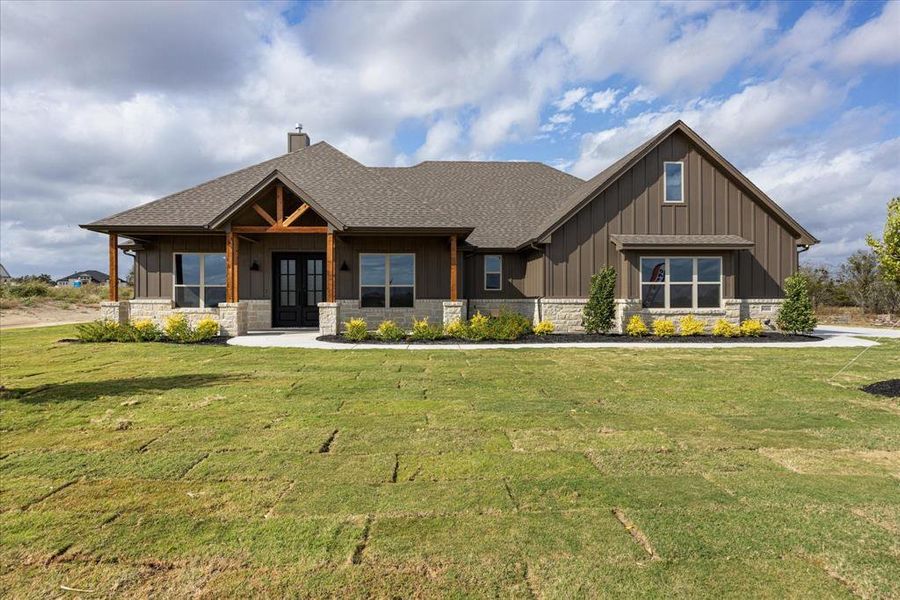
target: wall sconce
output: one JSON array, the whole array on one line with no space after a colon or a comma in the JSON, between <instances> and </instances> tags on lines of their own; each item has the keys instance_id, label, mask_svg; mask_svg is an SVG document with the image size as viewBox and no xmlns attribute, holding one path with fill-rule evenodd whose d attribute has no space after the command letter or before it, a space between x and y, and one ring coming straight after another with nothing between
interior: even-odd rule
<instances>
[{"instance_id":1,"label":"wall sconce","mask_svg":"<svg viewBox=\"0 0 900 600\"><path fill-rule=\"evenodd\" d=\"M250 268L251 271L259 271L260 267L257 261L258 260L253 260L251 265Z\"/></svg>"},{"instance_id":2,"label":"wall sconce","mask_svg":"<svg viewBox=\"0 0 900 600\"><path fill-rule=\"evenodd\" d=\"M349 271L349 267L346 262L347 261L342 261L341 268L340 266L340 271Z\"/></svg>"}]
</instances>

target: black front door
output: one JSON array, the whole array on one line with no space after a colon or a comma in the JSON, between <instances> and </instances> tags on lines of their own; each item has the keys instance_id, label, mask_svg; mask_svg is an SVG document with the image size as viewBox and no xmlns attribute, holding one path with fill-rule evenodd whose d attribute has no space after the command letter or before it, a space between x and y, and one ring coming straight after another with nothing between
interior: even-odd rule
<instances>
[{"instance_id":1,"label":"black front door","mask_svg":"<svg viewBox=\"0 0 900 600\"><path fill-rule=\"evenodd\" d=\"M317 304L325 299L324 274L325 255L316 253L273 253L272 320L273 327L317 327L319 322Z\"/></svg>"}]
</instances>

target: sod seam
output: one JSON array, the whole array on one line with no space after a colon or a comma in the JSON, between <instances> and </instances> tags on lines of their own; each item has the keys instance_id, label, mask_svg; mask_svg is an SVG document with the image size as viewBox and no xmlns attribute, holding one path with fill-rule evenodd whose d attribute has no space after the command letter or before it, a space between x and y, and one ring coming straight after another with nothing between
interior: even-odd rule
<instances>
[{"instance_id":1,"label":"sod seam","mask_svg":"<svg viewBox=\"0 0 900 600\"><path fill-rule=\"evenodd\" d=\"M640 545L649 556L651 560L659 560L660 558L652 546L648 538L624 513L620 508L612 508L612 513L638 545Z\"/></svg>"}]
</instances>

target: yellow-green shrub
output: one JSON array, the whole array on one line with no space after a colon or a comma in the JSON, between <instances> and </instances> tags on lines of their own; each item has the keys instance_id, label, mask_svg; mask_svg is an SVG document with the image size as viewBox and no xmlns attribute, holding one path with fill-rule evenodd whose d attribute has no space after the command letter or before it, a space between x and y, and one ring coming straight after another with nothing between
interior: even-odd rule
<instances>
[{"instance_id":1,"label":"yellow-green shrub","mask_svg":"<svg viewBox=\"0 0 900 600\"><path fill-rule=\"evenodd\" d=\"M688 315L680 319L680 336L693 336L702 335L705 330L705 326L704 322L696 318L692 315Z\"/></svg>"},{"instance_id":2,"label":"yellow-green shrub","mask_svg":"<svg viewBox=\"0 0 900 600\"><path fill-rule=\"evenodd\" d=\"M653 334L660 337L669 337L675 335L675 325L672 320L665 318L656 318L652 324Z\"/></svg>"},{"instance_id":3,"label":"yellow-green shrub","mask_svg":"<svg viewBox=\"0 0 900 600\"><path fill-rule=\"evenodd\" d=\"M444 334L449 337L458 339L466 337L467 330L466 325L462 320L458 319L452 321L444 327Z\"/></svg>"},{"instance_id":4,"label":"yellow-green shrub","mask_svg":"<svg viewBox=\"0 0 900 600\"><path fill-rule=\"evenodd\" d=\"M642 318L638 315L633 315L627 324L626 329L626 334L630 336L638 337L646 335L650 332L648 329Z\"/></svg>"},{"instance_id":5,"label":"yellow-green shrub","mask_svg":"<svg viewBox=\"0 0 900 600\"><path fill-rule=\"evenodd\" d=\"M169 340L181 343L192 341L192 333L190 325L186 317L182 314L178 313L174 313L167 317L164 324L164 333Z\"/></svg>"},{"instance_id":6,"label":"yellow-green shrub","mask_svg":"<svg viewBox=\"0 0 900 600\"><path fill-rule=\"evenodd\" d=\"M361 318L354 318L344 323L344 327L343 336L353 341L363 341L368 338L368 327L366 321Z\"/></svg>"},{"instance_id":7,"label":"yellow-green shrub","mask_svg":"<svg viewBox=\"0 0 900 600\"><path fill-rule=\"evenodd\" d=\"M395 322L391 320L385 320L380 323L376 331L377 336L382 340L391 341L397 341L403 339L406 335L405 331Z\"/></svg>"},{"instance_id":8,"label":"yellow-green shrub","mask_svg":"<svg viewBox=\"0 0 900 600\"><path fill-rule=\"evenodd\" d=\"M440 339L443 335L443 330L437 325L429 323L427 316L419 320L413 319L413 326L409 337L414 340L433 340Z\"/></svg>"},{"instance_id":9,"label":"yellow-green shrub","mask_svg":"<svg viewBox=\"0 0 900 600\"><path fill-rule=\"evenodd\" d=\"M483 340L488 338L490 334L490 321L489 317L478 312L471 317L466 331L468 339L477 340Z\"/></svg>"},{"instance_id":10,"label":"yellow-green shrub","mask_svg":"<svg viewBox=\"0 0 900 600\"><path fill-rule=\"evenodd\" d=\"M546 320L543 320L534 326L533 330L535 334L540 336L547 335L553 333L555 329L555 325L551 322Z\"/></svg>"},{"instance_id":11,"label":"yellow-green shrub","mask_svg":"<svg viewBox=\"0 0 900 600\"><path fill-rule=\"evenodd\" d=\"M193 336L192 337L194 341L203 341L218 336L219 332L219 323L211 317L205 317L198 322L193 332Z\"/></svg>"},{"instance_id":12,"label":"yellow-green shrub","mask_svg":"<svg viewBox=\"0 0 900 600\"><path fill-rule=\"evenodd\" d=\"M132 327L135 332L137 341L157 341L162 337L163 333L153 320L144 318L136 321L132 323Z\"/></svg>"},{"instance_id":13,"label":"yellow-green shrub","mask_svg":"<svg viewBox=\"0 0 900 600\"><path fill-rule=\"evenodd\" d=\"M96 320L96 321L80 324L76 326L76 336L80 341L87 342L105 342L118 341L120 334L120 327L117 322L106 320Z\"/></svg>"},{"instance_id":14,"label":"yellow-green shrub","mask_svg":"<svg viewBox=\"0 0 900 600\"><path fill-rule=\"evenodd\" d=\"M737 325L734 324L724 319L717 320L712 329L712 335L720 337L739 337L741 334L741 328Z\"/></svg>"},{"instance_id":15,"label":"yellow-green shrub","mask_svg":"<svg viewBox=\"0 0 900 600\"><path fill-rule=\"evenodd\" d=\"M763 323L759 320L755 319L749 319L742 322L740 329L742 336L754 337L758 337L763 333L764 329Z\"/></svg>"}]
</instances>

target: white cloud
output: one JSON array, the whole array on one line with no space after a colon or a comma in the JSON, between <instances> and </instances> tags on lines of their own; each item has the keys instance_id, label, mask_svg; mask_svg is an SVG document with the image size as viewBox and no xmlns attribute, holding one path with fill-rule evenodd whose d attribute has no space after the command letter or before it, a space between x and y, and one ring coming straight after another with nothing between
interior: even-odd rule
<instances>
[{"instance_id":1,"label":"white cloud","mask_svg":"<svg viewBox=\"0 0 900 600\"><path fill-rule=\"evenodd\" d=\"M889 0L884 6L882 13L876 18L865 23L851 32L838 43L835 55L835 63L846 68L869 63L879 65L888 65L900 63L900 2Z\"/></svg>"},{"instance_id":2,"label":"white cloud","mask_svg":"<svg viewBox=\"0 0 900 600\"><path fill-rule=\"evenodd\" d=\"M427 131L425 143L418 149L416 156L418 160L447 160L459 157L459 149L462 145L463 139L463 131L460 125L456 122L442 119L433 124Z\"/></svg>"},{"instance_id":3,"label":"white cloud","mask_svg":"<svg viewBox=\"0 0 900 600\"><path fill-rule=\"evenodd\" d=\"M632 105L640 103L648 103L653 101L657 98L657 94L651 90L641 85L638 85L621 100L618 105L618 110L622 112L627 111Z\"/></svg>"},{"instance_id":4,"label":"white cloud","mask_svg":"<svg viewBox=\"0 0 900 600\"><path fill-rule=\"evenodd\" d=\"M584 87L580 87L567 90L560 99L554 102L554 106L561 111L566 111L572 108L580 102L588 94L588 89Z\"/></svg>"},{"instance_id":5,"label":"white cloud","mask_svg":"<svg viewBox=\"0 0 900 600\"><path fill-rule=\"evenodd\" d=\"M621 91L613 88L608 89L591 94L589 98L584 98L580 105L588 112L604 112L612 107Z\"/></svg>"}]
</instances>

